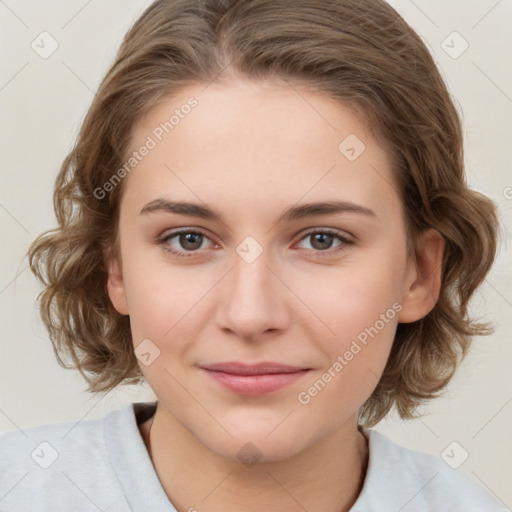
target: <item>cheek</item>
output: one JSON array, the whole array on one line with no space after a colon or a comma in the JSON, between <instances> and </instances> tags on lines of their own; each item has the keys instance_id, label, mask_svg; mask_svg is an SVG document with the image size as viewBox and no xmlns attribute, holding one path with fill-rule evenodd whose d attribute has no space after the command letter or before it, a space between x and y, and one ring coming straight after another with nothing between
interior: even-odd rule
<instances>
[{"instance_id":1,"label":"cheek","mask_svg":"<svg viewBox=\"0 0 512 512\"><path fill-rule=\"evenodd\" d=\"M386 259L385 252L369 257L367 261L360 259L356 264L333 270L331 274L319 273L314 286L307 282L298 293L307 298L307 303L322 323L314 322L314 332L309 333L310 339L317 340L317 348L325 354L325 366L319 376L321 382L317 381L304 401L316 393L323 395L320 400L314 399L318 406L329 401L344 403L351 403L356 409L366 400L377 384L387 361L396 331L398 314L402 308L400 301L400 290L404 259L390 250Z\"/></svg>"},{"instance_id":2,"label":"cheek","mask_svg":"<svg viewBox=\"0 0 512 512\"><path fill-rule=\"evenodd\" d=\"M314 279L296 280L297 296L305 298L304 302L308 305L322 324L326 334L335 341L333 345L355 338L358 334L377 323L383 330L380 320L382 315L386 316L386 324L396 322L397 304L400 300L401 280L403 265L399 255L392 255L386 259L382 253L368 256L356 262L338 267L333 267L315 274Z\"/></svg>"},{"instance_id":3,"label":"cheek","mask_svg":"<svg viewBox=\"0 0 512 512\"><path fill-rule=\"evenodd\" d=\"M326 356L325 366L317 371L310 381L305 384L297 398L310 416L323 419L333 428L347 420L348 415L359 409L372 393L380 380L390 353L396 330L398 313L402 307L399 302L390 303L385 296L378 297L361 295L357 300L344 302L331 317L330 326L335 332L335 336L325 337L317 346Z\"/></svg>"},{"instance_id":4,"label":"cheek","mask_svg":"<svg viewBox=\"0 0 512 512\"><path fill-rule=\"evenodd\" d=\"M135 345L148 338L154 340L163 350L176 352L183 349L194 336L205 316L204 307L208 303L207 295L218 280L218 274L210 269L190 266L169 265L161 255L148 262L148 255L140 251L138 255L134 250L126 260L125 284L129 301L131 328Z\"/></svg>"},{"instance_id":5,"label":"cheek","mask_svg":"<svg viewBox=\"0 0 512 512\"><path fill-rule=\"evenodd\" d=\"M160 249L147 246L145 241L136 239L135 234L127 231L123 246L124 254L123 259L124 281L129 304L132 329L138 324L142 325L146 324L154 326L158 319L165 320L165 316L175 309L173 303L178 301L177 296L171 292L175 286L181 291L178 283L173 283L169 277L169 269L162 264L163 258ZM172 318L168 318L168 322L171 326ZM176 276L179 280L178 272Z\"/></svg>"}]
</instances>

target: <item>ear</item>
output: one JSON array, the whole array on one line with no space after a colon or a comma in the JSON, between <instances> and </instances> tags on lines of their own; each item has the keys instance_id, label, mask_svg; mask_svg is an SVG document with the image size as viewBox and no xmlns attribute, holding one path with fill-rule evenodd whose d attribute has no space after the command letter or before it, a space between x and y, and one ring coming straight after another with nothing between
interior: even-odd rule
<instances>
[{"instance_id":1,"label":"ear","mask_svg":"<svg viewBox=\"0 0 512 512\"><path fill-rule=\"evenodd\" d=\"M404 284L404 291L402 297L402 309L397 317L399 323L408 323L416 321L426 316L434 307L438 300L441 286L443 253L444 249L444 240L441 234L435 229L429 229L422 233L416 245L415 254L409 261Z\"/></svg>"},{"instance_id":2,"label":"ear","mask_svg":"<svg viewBox=\"0 0 512 512\"><path fill-rule=\"evenodd\" d=\"M129 313L125 287L122 272L122 266L118 257L114 256L107 260L108 277L107 286L109 296L113 305L118 312L124 315L128 315Z\"/></svg>"}]
</instances>

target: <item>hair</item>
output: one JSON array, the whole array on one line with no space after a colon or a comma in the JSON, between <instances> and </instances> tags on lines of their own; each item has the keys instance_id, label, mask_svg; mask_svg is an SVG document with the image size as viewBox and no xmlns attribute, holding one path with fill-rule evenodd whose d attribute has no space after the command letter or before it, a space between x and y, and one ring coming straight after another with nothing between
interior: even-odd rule
<instances>
[{"instance_id":1,"label":"hair","mask_svg":"<svg viewBox=\"0 0 512 512\"><path fill-rule=\"evenodd\" d=\"M423 231L433 227L445 239L440 296L433 309L419 321L399 324L384 372L374 391L359 410L359 422L372 427L395 406L402 420L416 417L418 406L443 391L470 346L472 336L493 333L491 325L470 319L467 303L490 269L496 253L499 224L495 204L483 194L468 188L465 177L461 120L435 62L419 36L389 4L382 0L158 0L151 4L129 30L86 115L73 148L63 162L55 183L54 206L59 227L43 232L28 249L30 268L45 287L38 297L42 317L60 366L79 370L88 383L87 392L106 392L121 384L133 384L144 380L133 349L129 317L116 312L107 292L107 258L119 255L118 232L119 210L125 179L103 199L96 193L126 161L134 124L160 101L192 84L226 81L236 77L251 80L282 80L305 87L355 108L388 153L399 188L410 249Z\"/></svg>"}]
</instances>

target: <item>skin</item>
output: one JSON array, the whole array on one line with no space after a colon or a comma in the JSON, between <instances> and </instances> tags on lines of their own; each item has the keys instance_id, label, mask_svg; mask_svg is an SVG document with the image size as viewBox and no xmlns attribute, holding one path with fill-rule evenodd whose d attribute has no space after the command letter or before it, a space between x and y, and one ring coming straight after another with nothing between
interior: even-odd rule
<instances>
[{"instance_id":1,"label":"skin","mask_svg":"<svg viewBox=\"0 0 512 512\"><path fill-rule=\"evenodd\" d=\"M108 294L117 310L130 318L135 348L148 338L161 352L148 366L138 363L159 401L155 416L140 428L162 486L177 510L226 511L340 511L349 509L359 496L368 461L367 441L357 427L357 411L373 391L383 371L398 323L419 320L433 308L439 296L443 242L437 230L426 231L416 243L416 254L408 257L402 207L386 150L374 140L355 112L324 96L284 84L232 80L228 83L190 86L153 108L133 129L132 150L140 147L152 131L193 95L199 104L125 177L119 227L121 257L109 260ZM263 396L246 396L222 388L197 366L228 361L256 362L271 361L312 369L293 384ZM307 405L299 403L297 396L320 378L363 330L373 325L396 302L402 308ZM312 201L346 200L372 209L376 216L345 212L278 222L279 215L289 206ZM224 222L160 211L140 215L142 208L155 198L189 201L216 208L223 216ZM365 143L366 150L352 163L338 149L339 143L352 133ZM157 239L177 228L199 229L206 236L189 245L178 236L159 244ZM248 235L257 241L263 252L250 264L235 251ZM249 441L260 459L251 467L238 459L237 452ZM315 229L330 228L353 241L351 245L329 236L322 246ZM168 246L192 256L180 258L163 250Z\"/></svg>"}]
</instances>

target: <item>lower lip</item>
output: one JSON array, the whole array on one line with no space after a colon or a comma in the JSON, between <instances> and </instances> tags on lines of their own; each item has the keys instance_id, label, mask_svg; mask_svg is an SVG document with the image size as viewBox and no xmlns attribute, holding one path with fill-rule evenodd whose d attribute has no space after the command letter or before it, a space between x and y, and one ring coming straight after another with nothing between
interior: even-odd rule
<instances>
[{"instance_id":1,"label":"lower lip","mask_svg":"<svg viewBox=\"0 0 512 512\"><path fill-rule=\"evenodd\" d=\"M216 381L233 392L248 395L259 395L279 390L295 382L309 372L309 369L291 373L285 373L254 375L249 376L245 375L230 374L218 371L204 370Z\"/></svg>"}]
</instances>

